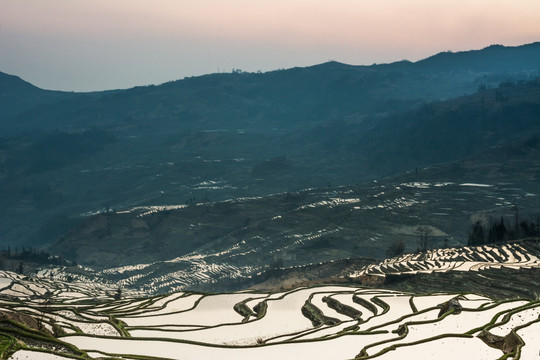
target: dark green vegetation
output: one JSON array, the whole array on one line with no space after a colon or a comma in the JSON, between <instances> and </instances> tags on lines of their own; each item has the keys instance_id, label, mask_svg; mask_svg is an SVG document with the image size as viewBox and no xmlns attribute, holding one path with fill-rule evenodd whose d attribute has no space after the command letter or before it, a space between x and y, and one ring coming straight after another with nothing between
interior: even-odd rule
<instances>
[{"instance_id":1,"label":"dark green vegetation","mask_svg":"<svg viewBox=\"0 0 540 360\"><path fill-rule=\"evenodd\" d=\"M17 247L13 251L9 245L6 250L4 247L0 252L0 269L12 271L21 274L35 271L37 268L50 265L57 266L73 266L77 264L58 256L51 256L48 252L41 250L37 250L31 247L25 248L24 245L20 251Z\"/></svg>"},{"instance_id":2,"label":"dark green vegetation","mask_svg":"<svg viewBox=\"0 0 540 360\"><path fill-rule=\"evenodd\" d=\"M499 243L510 240L515 240L524 237L540 237L540 215L536 220L536 222L525 220L520 221L518 215L518 209L516 205L514 223L506 223L503 217L496 221L490 220L488 225L484 225L479 220L475 222L469 235L467 244L471 246L478 245Z\"/></svg>"},{"instance_id":3,"label":"dark green vegetation","mask_svg":"<svg viewBox=\"0 0 540 360\"><path fill-rule=\"evenodd\" d=\"M57 334L53 334L46 328L42 319L19 312L4 311L0 311L0 359L9 359L11 355L18 350L31 349L42 352L45 352L62 356L66 355L74 359L89 359L85 352L81 351L75 347L56 338Z\"/></svg>"},{"instance_id":4,"label":"dark green vegetation","mask_svg":"<svg viewBox=\"0 0 540 360\"><path fill-rule=\"evenodd\" d=\"M306 300L306 301L301 309L302 314L309 319L312 323L314 327L318 327L322 325L335 325L339 323L339 319L332 318L324 315L322 311L311 303L310 300Z\"/></svg>"}]
</instances>

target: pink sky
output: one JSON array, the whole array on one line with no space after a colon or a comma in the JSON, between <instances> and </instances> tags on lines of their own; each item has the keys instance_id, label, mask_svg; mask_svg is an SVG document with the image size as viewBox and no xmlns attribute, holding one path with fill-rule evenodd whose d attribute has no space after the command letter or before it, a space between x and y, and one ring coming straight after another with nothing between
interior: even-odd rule
<instances>
[{"instance_id":1,"label":"pink sky","mask_svg":"<svg viewBox=\"0 0 540 360\"><path fill-rule=\"evenodd\" d=\"M454 0L450 1L422 0L231 0L28 0L22 1L0 0L0 71L17 75L42 88L81 91L131 87L137 85L155 84L190 76L240 68L246 71L268 70L317 64L331 59L352 64L366 64L388 62L404 59L417 60L441 51L477 49L493 44L514 45L540 41L540 0Z\"/></svg>"}]
</instances>

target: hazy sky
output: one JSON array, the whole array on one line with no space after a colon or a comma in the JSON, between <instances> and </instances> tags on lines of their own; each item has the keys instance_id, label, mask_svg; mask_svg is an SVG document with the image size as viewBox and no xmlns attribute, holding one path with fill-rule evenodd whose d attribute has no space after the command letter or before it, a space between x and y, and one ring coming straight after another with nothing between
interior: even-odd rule
<instances>
[{"instance_id":1,"label":"hazy sky","mask_svg":"<svg viewBox=\"0 0 540 360\"><path fill-rule=\"evenodd\" d=\"M246 0L0 0L0 71L16 75L42 88L80 91L125 88L137 85L156 84L185 77L239 68L245 71L264 71L297 66L308 66L332 60L353 64L367 64L389 62L405 59L418 60L441 51L479 49L492 44L515 45L540 41L540 0Z\"/></svg>"}]
</instances>

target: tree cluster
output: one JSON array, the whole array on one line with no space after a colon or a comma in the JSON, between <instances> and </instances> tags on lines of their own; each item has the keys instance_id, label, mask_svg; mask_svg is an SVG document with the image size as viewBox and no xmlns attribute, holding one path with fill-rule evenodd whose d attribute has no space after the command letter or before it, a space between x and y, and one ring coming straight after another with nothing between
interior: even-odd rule
<instances>
[{"instance_id":1,"label":"tree cluster","mask_svg":"<svg viewBox=\"0 0 540 360\"><path fill-rule=\"evenodd\" d=\"M415 229L415 233L419 236L419 250L422 252L426 252L428 247L428 242L429 238L433 233L433 231L431 227L427 226L419 226Z\"/></svg>"},{"instance_id":2,"label":"tree cluster","mask_svg":"<svg viewBox=\"0 0 540 360\"><path fill-rule=\"evenodd\" d=\"M391 243L387 249L387 254L389 257L393 257L398 256L404 253L406 246L404 240L400 239L396 239Z\"/></svg>"},{"instance_id":3,"label":"tree cluster","mask_svg":"<svg viewBox=\"0 0 540 360\"><path fill-rule=\"evenodd\" d=\"M535 222L528 220L518 221L513 224L510 221L507 226L503 217L499 220L494 222L492 220L488 226L483 225L480 221L474 223L468 237L468 246L475 246L505 242L522 238L540 236L540 218Z\"/></svg>"},{"instance_id":4,"label":"tree cluster","mask_svg":"<svg viewBox=\"0 0 540 360\"><path fill-rule=\"evenodd\" d=\"M22 262L30 262L37 263L41 265L49 264L52 265L61 265L73 266L77 265L76 262L67 260L59 256L52 256L47 252L40 250L36 250L31 247L25 247L23 246L21 251L17 248L11 251L11 246L8 246L7 249L0 249L0 256L5 259L18 260Z\"/></svg>"}]
</instances>

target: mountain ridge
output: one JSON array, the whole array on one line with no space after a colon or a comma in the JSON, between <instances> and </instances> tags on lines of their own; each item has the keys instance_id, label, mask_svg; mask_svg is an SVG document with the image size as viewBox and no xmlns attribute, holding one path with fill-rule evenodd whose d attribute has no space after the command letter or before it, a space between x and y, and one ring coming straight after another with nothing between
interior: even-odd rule
<instances>
[{"instance_id":1,"label":"mountain ridge","mask_svg":"<svg viewBox=\"0 0 540 360\"><path fill-rule=\"evenodd\" d=\"M294 67L289 69L268 71L260 74L253 73L227 74L208 74L195 77L188 77L163 83L158 85L138 86L132 88L90 92L66 92L40 89L17 76L0 72L0 89L3 93L16 87L31 89L34 93L39 90L59 97L69 98L82 95L97 96L106 96L112 93L135 91L143 91L147 89L158 88L164 86L168 87L176 84L197 81L205 81L205 79L225 78L230 79L231 75L258 76L266 76L274 74L283 74L287 76L298 71L310 71L318 69L339 70L370 71L383 68L401 70L404 65L410 70L419 70L424 67L421 71L433 71L440 67L444 67L443 71L471 70L490 73L497 72L511 72L512 66L528 70L538 71L538 59L540 55L540 41L528 44L515 46L492 45L483 49L453 52L441 52L432 56L413 62L406 60L374 65L352 65L333 61L305 67ZM513 62L511 67L509 61ZM13 115L11 110L9 116Z\"/></svg>"},{"instance_id":2,"label":"mountain ridge","mask_svg":"<svg viewBox=\"0 0 540 360\"><path fill-rule=\"evenodd\" d=\"M0 124L4 124L4 122L16 115L27 110L44 104L53 103L67 97L71 97L72 93L41 89L15 75L11 75L6 73L0 72L0 107L2 110L0 113Z\"/></svg>"}]
</instances>

